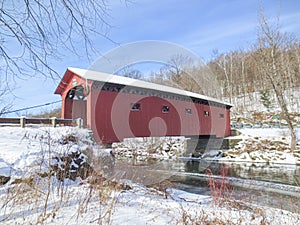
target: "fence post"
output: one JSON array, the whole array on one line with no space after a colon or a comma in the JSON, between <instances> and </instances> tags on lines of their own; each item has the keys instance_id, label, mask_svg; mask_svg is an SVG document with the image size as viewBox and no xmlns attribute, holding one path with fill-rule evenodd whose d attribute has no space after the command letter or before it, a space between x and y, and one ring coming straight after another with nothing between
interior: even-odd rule
<instances>
[{"instance_id":1,"label":"fence post","mask_svg":"<svg viewBox=\"0 0 300 225\"><path fill-rule=\"evenodd\" d=\"M78 128L82 128L83 126L83 119L79 118L76 119L76 124Z\"/></svg>"},{"instance_id":2,"label":"fence post","mask_svg":"<svg viewBox=\"0 0 300 225\"><path fill-rule=\"evenodd\" d=\"M22 116L24 117L20 117L20 124L21 128L25 128L26 122L26 117Z\"/></svg>"},{"instance_id":3,"label":"fence post","mask_svg":"<svg viewBox=\"0 0 300 225\"><path fill-rule=\"evenodd\" d=\"M52 127L54 127L55 129L56 125L56 117L52 117L51 120Z\"/></svg>"}]
</instances>

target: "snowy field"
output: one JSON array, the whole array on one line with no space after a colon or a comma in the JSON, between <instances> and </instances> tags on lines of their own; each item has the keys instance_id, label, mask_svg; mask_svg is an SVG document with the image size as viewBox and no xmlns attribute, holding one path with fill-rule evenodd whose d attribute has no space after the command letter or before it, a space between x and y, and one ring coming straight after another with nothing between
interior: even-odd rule
<instances>
[{"instance_id":1,"label":"snowy field","mask_svg":"<svg viewBox=\"0 0 300 225\"><path fill-rule=\"evenodd\" d=\"M150 188L127 180L114 180L112 176L110 180L82 180L78 179L74 180L66 179L60 181L54 176L42 176L38 174L49 172L53 155L66 153L71 150L73 145L78 145L81 151L93 151L88 155L94 157L102 155L98 151L106 151L93 143L87 130L67 127L59 128L34 128L0 127L0 173L1 179L7 177L11 178L8 182L0 186L0 224L121 224L136 225L145 224L279 224L300 224L300 214L268 207L263 207L252 204L248 201L238 202L223 197L197 195L178 190L169 185L163 187L159 184Z\"/></svg>"},{"instance_id":2,"label":"snowy field","mask_svg":"<svg viewBox=\"0 0 300 225\"><path fill-rule=\"evenodd\" d=\"M288 128L244 128L240 130L243 136L253 137L266 138L274 140L286 140L288 143L290 140L290 133ZM298 138L298 142L300 145L300 129L298 128L296 128L296 135Z\"/></svg>"}]
</instances>

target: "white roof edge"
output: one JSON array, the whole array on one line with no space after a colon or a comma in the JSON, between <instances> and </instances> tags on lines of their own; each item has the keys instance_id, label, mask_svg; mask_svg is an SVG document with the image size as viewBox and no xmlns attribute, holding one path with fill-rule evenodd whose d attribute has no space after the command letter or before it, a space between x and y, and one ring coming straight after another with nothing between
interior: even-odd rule
<instances>
[{"instance_id":1,"label":"white roof edge","mask_svg":"<svg viewBox=\"0 0 300 225\"><path fill-rule=\"evenodd\" d=\"M96 71L82 69L70 67L67 68L67 69L87 80L92 80L112 83L143 88L148 89L171 93L195 98L202 99L230 106L234 106L232 104L207 96L188 91L176 88L144 81L131 78L114 75Z\"/></svg>"}]
</instances>

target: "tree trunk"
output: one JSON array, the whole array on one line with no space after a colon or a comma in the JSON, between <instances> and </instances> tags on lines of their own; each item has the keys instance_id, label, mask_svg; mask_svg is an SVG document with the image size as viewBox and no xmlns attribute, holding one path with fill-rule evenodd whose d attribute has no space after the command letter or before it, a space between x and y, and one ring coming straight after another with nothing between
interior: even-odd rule
<instances>
[{"instance_id":1,"label":"tree trunk","mask_svg":"<svg viewBox=\"0 0 300 225\"><path fill-rule=\"evenodd\" d=\"M277 99L282 111L284 118L286 121L291 134L291 141L290 145L291 151L294 151L296 147L296 136L294 128L287 106L286 101L284 98L283 90L284 90L281 84L280 83L280 76L277 67L275 54L276 50L272 49L271 51L272 69L272 73L270 74L266 74L269 78L275 92Z\"/></svg>"}]
</instances>

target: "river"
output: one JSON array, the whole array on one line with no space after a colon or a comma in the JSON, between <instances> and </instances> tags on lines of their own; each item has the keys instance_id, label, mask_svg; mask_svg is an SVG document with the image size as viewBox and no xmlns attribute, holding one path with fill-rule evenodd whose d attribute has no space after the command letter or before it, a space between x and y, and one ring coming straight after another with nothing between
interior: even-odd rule
<instances>
[{"instance_id":1,"label":"river","mask_svg":"<svg viewBox=\"0 0 300 225\"><path fill-rule=\"evenodd\" d=\"M200 160L191 160L186 158L178 161L160 161L145 163L146 162L133 163L129 160L120 160L116 161L115 176L128 179L148 185L156 184L164 180L170 181L170 186L193 193L208 195L212 194L209 187L209 181L218 182L225 182L229 189L231 198L250 202L261 205L274 207L300 213L300 166L290 165L278 165L244 163L222 163Z\"/></svg>"}]
</instances>

